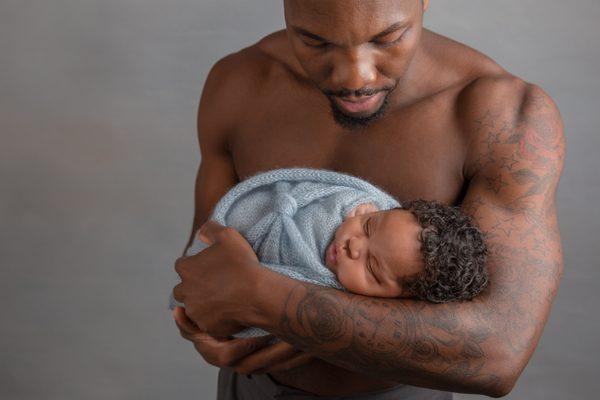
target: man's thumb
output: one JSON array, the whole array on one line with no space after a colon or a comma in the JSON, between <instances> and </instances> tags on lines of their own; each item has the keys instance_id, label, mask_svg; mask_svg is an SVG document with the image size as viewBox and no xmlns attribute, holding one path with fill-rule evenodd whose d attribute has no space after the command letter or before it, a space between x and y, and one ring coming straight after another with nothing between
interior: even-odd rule
<instances>
[{"instance_id":1,"label":"man's thumb","mask_svg":"<svg viewBox=\"0 0 600 400\"><path fill-rule=\"evenodd\" d=\"M213 221L209 220L200 227L198 231L198 238L205 243L211 245L216 241L216 234L224 228L223 226Z\"/></svg>"}]
</instances>

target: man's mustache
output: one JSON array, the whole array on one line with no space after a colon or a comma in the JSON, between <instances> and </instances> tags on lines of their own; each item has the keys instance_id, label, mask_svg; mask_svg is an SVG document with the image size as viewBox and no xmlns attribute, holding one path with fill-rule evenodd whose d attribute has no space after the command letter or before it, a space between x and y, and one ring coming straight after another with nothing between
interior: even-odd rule
<instances>
[{"instance_id":1,"label":"man's mustache","mask_svg":"<svg viewBox=\"0 0 600 400\"><path fill-rule=\"evenodd\" d=\"M329 96L346 97L354 96L358 97L365 96L371 96L380 92L393 90L393 87L383 87L385 88L371 89L367 88L354 90L344 89L338 91L328 90L323 90L323 93Z\"/></svg>"}]
</instances>

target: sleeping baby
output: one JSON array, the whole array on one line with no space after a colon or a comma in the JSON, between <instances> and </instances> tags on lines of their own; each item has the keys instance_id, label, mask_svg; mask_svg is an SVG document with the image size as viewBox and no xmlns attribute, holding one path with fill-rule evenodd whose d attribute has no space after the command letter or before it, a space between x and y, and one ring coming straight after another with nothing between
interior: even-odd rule
<instances>
[{"instance_id":1,"label":"sleeping baby","mask_svg":"<svg viewBox=\"0 0 600 400\"><path fill-rule=\"evenodd\" d=\"M434 201L414 200L403 204L401 208L379 211L376 206L370 203L359 205L350 212L337 230L323 257L328 268L333 271L344 288L356 294L381 297L412 297L439 303L457 300L468 300L478 294L487 284L487 275L485 266L486 248L482 234L458 208L446 206Z\"/></svg>"},{"instance_id":2,"label":"sleeping baby","mask_svg":"<svg viewBox=\"0 0 600 400\"><path fill-rule=\"evenodd\" d=\"M467 300L477 295L488 283L485 265L486 251L483 235L459 209L432 201L416 200L402 204L379 188L360 178L328 170L301 168L286 168L259 173L237 184L217 203L210 219L239 231L256 253L261 265L291 278L367 296L414 298L440 303L458 300ZM186 255L194 255L208 246L196 236ZM269 334L257 328L248 328L234 335L239 338ZM183 305L175 301L171 295L170 308Z\"/></svg>"}]
</instances>

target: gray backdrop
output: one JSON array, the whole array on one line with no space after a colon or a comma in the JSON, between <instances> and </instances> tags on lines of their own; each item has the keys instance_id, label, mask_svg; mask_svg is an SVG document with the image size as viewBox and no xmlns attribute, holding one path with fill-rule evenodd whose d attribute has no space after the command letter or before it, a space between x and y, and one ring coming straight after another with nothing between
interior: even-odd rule
<instances>
[{"instance_id":1,"label":"gray backdrop","mask_svg":"<svg viewBox=\"0 0 600 400\"><path fill-rule=\"evenodd\" d=\"M0 327L0 399L117 399L214 398L216 369L206 365L188 342L180 338L165 304L174 283L173 262L183 249L191 226L193 207L193 183L199 159L195 128L197 101L208 70L215 61L284 26L281 0L0 0L0 298L4 305ZM568 146L567 162L559 192L559 208L565 255L564 278L549 321L536 352L509 399L582 399L597 398L600 324L598 317L600 271L598 267L599 190L600 148L599 40L600 1L524 0L486 1L448 0L432 2L425 26L484 51L510 71L545 88L558 103L565 121Z\"/></svg>"}]
</instances>

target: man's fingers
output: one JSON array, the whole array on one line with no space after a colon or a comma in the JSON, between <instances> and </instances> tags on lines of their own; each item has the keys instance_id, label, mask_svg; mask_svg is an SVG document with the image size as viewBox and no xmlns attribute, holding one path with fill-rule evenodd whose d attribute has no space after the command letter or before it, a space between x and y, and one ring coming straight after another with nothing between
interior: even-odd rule
<instances>
[{"instance_id":1,"label":"man's fingers","mask_svg":"<svg viewBox=\"0 0 600 400\"><path fill-rule=\"evenodd\" d=\"M291 369L307 363L315 359L315 357L311 354L300 351L288 359L269 367L261 369L254 371L255 374L271 373L290 370Z\"/></svg>"},{"instance_id":2,"label":"man's fingers","mask_svg":"<svg viewBox=\"0 0 600 400\"><path fill-rule=\"evenodd\" d=\"M244 357L268 346L269 342L273 339L274 335L263 336L250 338L235 338L229 341L227 345L232 356L229 364L231 365L235 362Z\"/></svg>"},{"instance_id":3,"label":"man's fingers","mask_svg":"<svg viewBox=\"0 0 600 400\"><path fill-rule=\"evenodd\" d=\"M218 367L229 367L235 364L240 359L262 348L268 344L272 338L272 335L252 338L217 339L205 334L196 334L193 342L194 346L207 362Z\"/></svg>"},{"instance_id":4,"label":"man's fingers","mask_svg":"<svg viewBox=\"0 0 600 400\"><path fill-rule=\"evenodd\" d=\"M186 266L189 262L190 257L186 256L183 256L178 258L175 262L174 268L176 272L180 277L180 278L184 278L182 276L186 268Z\"/></svg>"},{"instance_id":5,"label":"man's fingers","mask_svg":"<svg viewBox=\"0 0 600 400\"><path fill-rule=\"evenodd\" d=\"M198 333L202 332L198 326L185 314L185 309L182 307L175 307L172 313L176 323L182 334L192 335Z\"/></svg>"},{"instance_id":6,"label":"man's fingers","mask_svg":"<svg viewBox=\"0 0 600 400\"><path fill-rule=\"evenodd\" d=\"M290 345L284 342L280 342L257 351L241 359L232 366L235 371L242 374L250 374L262 369L265 369L271 366L285 361L296 354L299 351Z\"/></svg>"},{"instance_id":7,"label":"man's fingers","mask_svg":"<svg viewBox=\"0 0 600 400\"><path fill-rule=\"evenodd\" d=\"M197 235L198 239L206 244L211 245L215 242L212 239L201 232L199 231Z\"/></svg>"},{"instance_id":8,"label":"man's fingers","mask_svg":"<svg viewBox=\"0 0 600 400\"><path fill-rule=\"evenodd\" d=\"M195 348L203 357L210 364L220 367L227 367L232 365L240 359L268 345L274 336L270 335L251 338L236 338L232 339L220 338L216 338L207 333L203 332L185 313L183 307L175 307L173 311L173 315L175 322L179 329L182 337L192 342Z\"/></svg>"},{"instance_id":9,"label":"man's fingers","mask_svg":"<svg viewBox=\"0 0 600 400\"><path fill-rule=\"evenodd\" d=\"M217 241L218 235L222 232L228 228L214 221L210 220L204 223L199 229L198 233L198 237L204 242L208 244L212 244Z\"/></svg>"},{"instance_id":10,"label":"man's fingers","mask_svg":"<svg viewBox=\"0 0 600 400\"><path fill-rule=\"evenodd\" d=\"M173 297L176 301L180 303L184 303L183 290L183 285L184 284L180 283L176 285L173 290ZM176 308L180 308L182 307L178 307Z\"/></svg>"}]
</instances>

